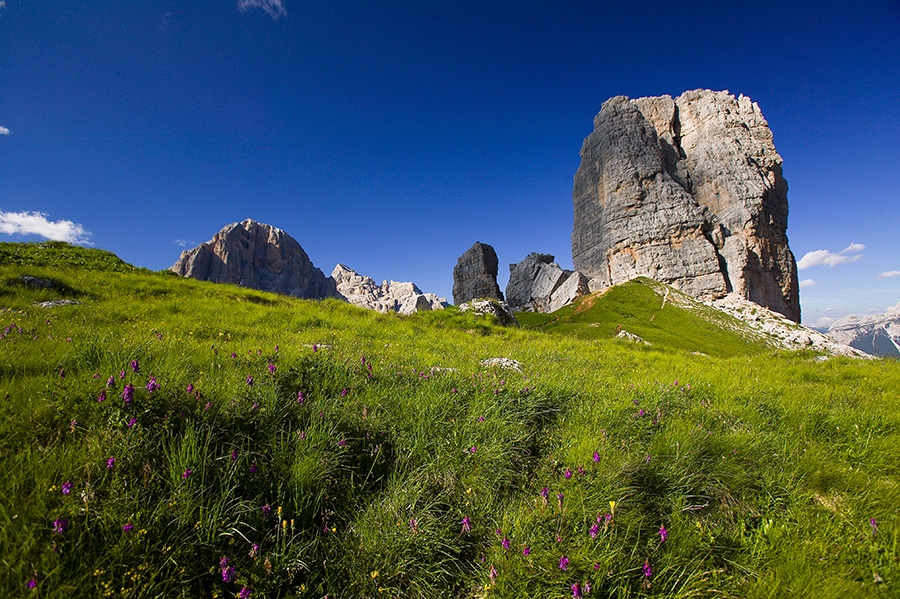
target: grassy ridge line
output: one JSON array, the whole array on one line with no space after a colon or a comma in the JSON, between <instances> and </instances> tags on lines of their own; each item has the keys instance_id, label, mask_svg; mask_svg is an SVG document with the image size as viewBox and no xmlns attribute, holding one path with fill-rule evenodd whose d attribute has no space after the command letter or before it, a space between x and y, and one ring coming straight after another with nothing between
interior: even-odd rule
<instances>
[{"instance_id":1,"label":"grassy ridge line","mask_svg":"<svg viewBox=\"0 0 900 599\"><path fill-rule=\"evenodd\" d=\"M452 309L405 318L368 312L337 302L309 302L162 275L9 267L0 269L0 282L26 275L54 278L78 293L84 304L43 310L32 303L60 297L53 291L6 285L0 299L0 411L0 464L8 474L0 480L0 588L9 596L29 596L32 580L39 596L232 597L247 589L253 597L472 597L573 596L637 597L895 596L898 582L898 367L892 363L843 360L815 363L810 355L759 351L727 358L506 329ZM479 360L499 356L519 360L524 372L485 370ZM128 382L136 388L131 408L121 396ZM146 389L152 376L161 388Z\"/></svg>"}]
</instances>

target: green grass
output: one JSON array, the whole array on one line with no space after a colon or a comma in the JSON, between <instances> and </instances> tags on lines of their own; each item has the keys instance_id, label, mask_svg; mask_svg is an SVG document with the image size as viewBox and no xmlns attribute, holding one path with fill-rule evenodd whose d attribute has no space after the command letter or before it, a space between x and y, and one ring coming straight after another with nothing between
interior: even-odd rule
<instances>
[{"instance_id":1,"label":"green grass","mask_svg":"<svg viewBox=\"0 0 900 599\"><path fill-rule=\"evenodd\" d=\"M612 339L622 330L637 336L658 349L674 349L724 357L759 354L767 346L756 336L739 333L747 328L732 317L702 304L677 291L645 277L641 277L579 299L573 303L551 314L535 313L517 313L516 317L524 328L585 339Z\"/></svg>"},{"instance_id":2,"label":"green grass","mask_svg":"<svg viewBox=\"0 0 900 599\"><path fill-rule=\"evenodd\" d=\"M817 358L811 353L774 352L665 305L652 283L641 282L594 303L551 315L559 326L530 331L542 314L517 330L453 309L404 317L365 311L337 301L311 302L118 266L96 250L29 244L10 251L21 257L0 265L0 596L16 597L234 597L245 587L257 597L570 597L573 584L592 587L588 597L893 597L900 593L900 409L900 363ZM480 360L504 356L521 362L523 371L484 368ZM610 338L617 325L653 343L648 347ZM23 286L21 276L53 280L51 289ZM42 309L35 302L74 298L81 303ZM135 387L131 406L121 398L126 383ZM72 268L76 252L88 267ZM146 389L152 376L161 388Z\"/></svg>"}]
</instances>

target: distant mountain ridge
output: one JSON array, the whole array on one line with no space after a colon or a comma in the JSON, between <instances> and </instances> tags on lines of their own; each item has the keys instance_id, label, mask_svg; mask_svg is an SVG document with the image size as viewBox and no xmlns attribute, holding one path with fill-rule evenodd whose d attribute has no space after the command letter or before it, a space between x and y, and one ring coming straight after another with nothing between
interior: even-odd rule
<instances>
[{"instance_id":1,"label":"distant mountain ridge","mask_svg":"<svg viewBox=\"0 0 900 599\"><path fill-rule=\"evenodd\" d=\"M330 278L314 265L299 243L282 229L249 219L227 225L214 235L212 239L192 249L183 251L179 259L169 270L183 276L220 283L225 283L307 299L335 298L344 300L364 308L385 312L391 311L408 314L422 310L440 309L447 306L446 300L434 294L424 294L413 282L385 281L380 287L369 277L361 275L343 264L337 264Z\"/></svg>"},{"instance_id":2,"label":"distant mountain ridge","mask_svg":"<svg viewBox=\"0 0 900 599\"><path fill-rule=\"evenodd\" d=\"M888 309L885 313L860 317L855 315L844 317L833 322L827 329L827 334L831 337L842 343L874 355L900 358L900 302Z\"/></svg>"}]
</instances>

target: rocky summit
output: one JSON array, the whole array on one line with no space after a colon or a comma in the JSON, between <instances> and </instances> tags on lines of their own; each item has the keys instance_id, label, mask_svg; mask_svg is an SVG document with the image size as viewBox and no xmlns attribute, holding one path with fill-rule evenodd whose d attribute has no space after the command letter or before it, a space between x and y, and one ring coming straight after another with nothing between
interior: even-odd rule
<instances>
[{"instance_id":1,"label":"rocky summit","mask_svg":"<svg viewBox=\"0 0 900 599\"><path fill-rule=\"evenodd\" d=\"M711 300L734 294L779 313L798 323L800 319L799 288L795 261L786 236L788 213L787 184L782 175L782 160L775 150L772 134L756 103L743 96L735 97L726 91L692 90L674 99L669 96L630 99L622 95L608 100L594 120L594 131L584 140L573 192L574 218L572 245L574 267L591 279L591 288L602 288L643 275L664 282L697 298Z\"/></svg>"},{"instance_id":2,"label":"rocky summit","mask_svg":"<svg viewBox=\"0 0 900 599\"><path fill-rule=\"evenodd\" d=\"M453 286L452 291L454 304L458 305L477 298L504 299L497 282L498 266L498 259L493 246L477 242L459 257L453 272Z\"/></svg>"},{"instance_id":3,"label":"rocky summit","mask_svg":"<svg viewBox=\"0 0 900 599\"><path fill-rule=\"evenodd\" d=\"M370 277L360 274L343 264L337 264L334 269L331 276L340 295L352 304L384 313L395 312L402 314L411 314L416 312L442 309L448 306L446 300L432 293L423 293L413 282L384 281L380 286Z\"/></svg>"},{"instance_id":4,"label":"rocky summit","mask_svg":"<svg viewBox=\"0 0 900 599\"><path fill-rule=\"evenodd\" d=\"M338 296L334 282L313 265L306 253L297 241L282 230L272 226L247 219L241 222L227 225L210 240L193 249L183 251L178 261L169 269L183 276L221 283L226 283L308 299L318 299Z\"/></svg>"}]
</instances>

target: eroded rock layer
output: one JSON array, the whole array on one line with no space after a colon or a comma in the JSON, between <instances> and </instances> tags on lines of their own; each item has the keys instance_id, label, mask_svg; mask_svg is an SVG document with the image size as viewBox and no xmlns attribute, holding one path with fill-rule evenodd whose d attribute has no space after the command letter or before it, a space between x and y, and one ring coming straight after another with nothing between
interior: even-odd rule
<instances>
[{"instance_id":1,"label":"eroded rock layer","mask_svg":"<svg viewBox=\"0 0 900 599\"><path fill-rule=\"evenodd\" d=\"M574 187L573 263L576 269L601 286L609 286L642 275L659 280L701 299L712 300L733 293L799 322L800 312L796 264L787 241L787 187L770 130L757 105L747 97L706 90L692 90L674 99L667 96L631 100L622 95L608 100L594 120L594 131L585 139Z\"/></svg>"}]
</instances>

